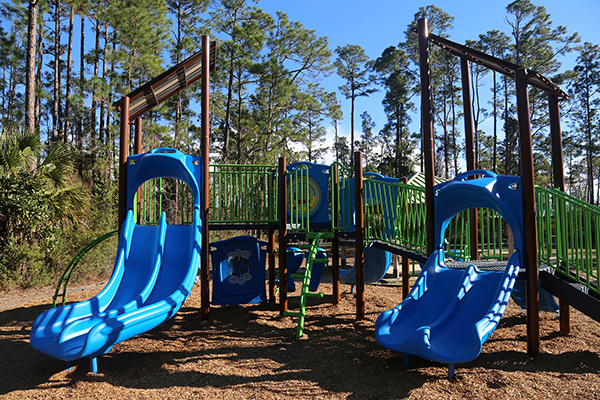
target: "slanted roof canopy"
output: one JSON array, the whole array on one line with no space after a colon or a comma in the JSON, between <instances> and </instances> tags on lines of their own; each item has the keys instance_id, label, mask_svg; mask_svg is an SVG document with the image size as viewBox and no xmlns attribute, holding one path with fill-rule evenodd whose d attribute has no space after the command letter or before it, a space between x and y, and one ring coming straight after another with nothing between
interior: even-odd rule
<instances>
[{"instance_id":1,"label":"slanted roof canopy","mask_svg":"<svg viewBox=\"0 0 600 400\"><path fill-rule=\"evenodd\" d=\"M485 53L454 42L439 36L429 33L428 40L445 50L454 55L483 66L487 68L515 78L516 71L524 67L512 63L492 56ZM561 99L566 99L570 96L549 79L538 73L528 70L527 77L528 83L535 87L555 95ZM416 28L412 30L416 33Z\"/></svg>"},{"instance_id":2,"label":"slanted roof canopy","mask_svg":"<svg viewBox=\"0 0 600 400\"><path fill-rule=\"evenodd\" d=\"M130 98L130 105L129 122L134 120L156 106L200 79L202 75L202 50L201 50L175 66L164 72L149 82L131 92L126 96ZM210 65L209 69L211 72L215 70L216 56L216 43L211 41L210 48ZM113 103L117 110L120 110L120 101Z\"/></svg>"}]
</instances>

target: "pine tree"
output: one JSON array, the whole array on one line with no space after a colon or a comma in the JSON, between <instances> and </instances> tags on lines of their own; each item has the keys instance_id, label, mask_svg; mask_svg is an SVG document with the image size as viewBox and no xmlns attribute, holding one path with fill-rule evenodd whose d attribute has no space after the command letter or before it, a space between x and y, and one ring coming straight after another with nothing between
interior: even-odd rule
<instances>
[{"instance_id":1,"label":"pine tree","mask_svg":"<svg viewBox=\"0 0 600 400\"><path fill-rule=\"evenodd\" d=\"M490 169L495 172L498 170L498 123L499 117L502 107L500 100L501 85L498 81L498 73L492 70L493 81L491 90L492 92L492 109L493 127L492 150ZM507 35L497 30L491 30L484 35L480 35L479 45L483 51L497 58L505 59L510 38Z\"/></svg>"},{"instance_id":2,"label":"pine tree","mask_svg":"<svg viewBox=\"0 0 600 400\"><path fill-rule=\"evenodd\" d=\"M600 107L600 46L586 42L580 49L580 53L577 59L577 64L574 69L577 74L577 78L573 86L575 96L576 106L575 112L573 116L575 120L576 128L580 134L582 146L585 150L586 170L588 192L587 201L591 204L595 204L594 191L594 158L598 148L598 136L600 132L598 126L600 120L598 112L598 107Z\"/></svg>"},{"instance_id":3,"label":"pine tree","mask_svg":"<svg viewBox=\"0 0 600 400\"><path fill-rule=\"evenodd\" d=\"M351 101L351 107L350 120L351 124L350 151L352 155L354 152L354 124L355 102L358 97L368 96L378 90L373 87L376 79L372 73L372 62L366 55L364 51L360 46L350 44L343 47L338 46L335 51L338 57L334 63L337 73L346 83L339 88L343 96ZM349 164L353 166L353 156Z\"/></svg>"},{"instance_id":4,"label":"pine tree","mask_svg":"<svg viewBox=\"0 0 600 400\"><path fill-rule=\"evenodd\" d=\"M174 23L171 39L171 64L176 65L200 50L201 41L191 39L200 36L208 30L203 24L201 17L206 10L209 0L168 0L169 13L173 15ZM167 109L165 117L172 125L171 129L173 140L172 146L186 152L191 152L193 147L192 139L187 133L195 128L191 120L196 116L190 105L195 93L192 87L168 99L166 103Z\"/></svg>"},{"instance_id":5,"label":"pine tree","mask_svg":"<svg viewBox=\"0 0 600 400\"><path fill-rule=\"evenodd\" d=\"M448 147L453 141L448 135L448 129L453 130L447 126L454 121L449 117L456 97L450 100L445 97L454 91L449 88L454 86L455 77L444 77L446 73L456 74L455 70L449 66L451 62L448 53L436 46L430 46L429 61L430 65L431 83L433 134L435 139L442 139L442 145L433 144L437 151L434 168L437 173L444 170L447 175L449 169L450 155L453 150ZM440 8L433 5L425 7L420 7L405 32L406 42L405 48L410 59L418 69L419 63L418 35L411 30L417 26L417 21L421 18L427 18L429 32L441 37L448 37L448 32L452 29L454 18ZM436 124L441 123L442 134L440 134ZM442 94L445 89L446 95Z\"/></svg>"},{"instance_id":6,"label":"pine tree","mask_svg":"<svg viewBox=\"0 0 600 400\"><path fill-rule=\"evenodd\" d=\"M558 56L569 52L579 40L577 33L568 35L565 27L561 26L553 27L549 15L543 6L536 6L529 0L516 0L506 6L507 14L506 21L510 28L510 36L512 40L508 60L514 63L544 75L550 77L558 72L561 64ZM529 93L532 130L534 138L534 150L548 156L547 142L541 138L546 131L549 124L547 116L547 94L540 90L532 88ZM515 115L507 117L509 111L505 110L505 126L511 126L506 122ZM510 93L511 97L514 98L514 86L511 82L512 90L505 90L506 94ZM505 99L505 109L509 109L508 100ZM516 139L509 138L509 142L516 143ZM510 135L511 131L505 131L505 135ZM510 157L516 157L515 153Z\"/></svg>"},{"instance_id":7,"label":"pine tree","mask_svg":"<svg viewBox=\"0 0 600 400\"><path fill-rule=\"evenodd\" d=\"M327 38L316 36L315 32L304 27L298 22L291 22L286 14L279 12L268 32L265 44L265 53L255 68L258 78L258 86L252 98L252 117L256 125L253 140L256 145L260 146L259 152L266 162L275 162L277 155L289 155L293 152L292 145L305 143L306 139L297 128L294 123L303 106L299 102L311 91L306 89L310 83L315 84L328 72L331 53L328 47Z\"/></svg>"},{"instance_id":8,"label":"pine tree","mask_svg":"<svg viewBox=\"0 0 600 400\"><path fill-rule=\"evenodd\" d=\"M416 145L414 139L410 137L409 126L411 120L409 112L415 110L414 104L410 101L417 91L417 74L410 69L408 56L402 48L391 46L384 50L381 56L375 60L374 68L378 75L378 83L384 87L386 92L382 101L387 118L387 122L379 133L383 151L380 168L381 172L391 176L401 177L411 174L413 167L412 153Z\"/></svg>"},{"instance_id":9,"label":"pine tree","mask_svg":"<svg viewBox=\"0 0 600 400\"><path fill-rule=\"evenodd\" d=\"M215 31L224 35L229 38L220 43L219 67L215 75L215 86L223 92L218 94L224 96L224 106L217 107L216 116L217 120L215 134L221 137L221 162L227 163L234 152L230 145L235 145L235 158L237 163L241 163L244 136L246 135L249 97L248 86L257 80L256 75L251 71L258 62L259 54L265 44L267 27L273 24L273 20L270 15L266 14L246 0L221 0L210 13L211 18L209 22ZM231 138L233 133L237 134L235 138Z\"/></svg>"}]
</instances>

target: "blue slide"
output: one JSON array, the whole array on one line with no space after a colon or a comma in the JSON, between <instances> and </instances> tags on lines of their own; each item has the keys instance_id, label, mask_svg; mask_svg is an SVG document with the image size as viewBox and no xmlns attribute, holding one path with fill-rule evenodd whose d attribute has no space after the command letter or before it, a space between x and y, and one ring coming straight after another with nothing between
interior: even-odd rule
<instances>
[{"instance_id":1,"label":"blue slide","mask_svg":"<svg viewBox=\"0 0 600 400\"><path fill-rule=\"evenodd\" d=\"M391 264L391 253L381 249L373 247L364 247L364 283L367 284L377 282L384 277ZM354 285L356 282L356 263L351 269L339 269L339 280L341 283Z\"/></svg>"},{"instance_id":2,"label":"blue slide","mask_svg":"<svg viewBox=\"0 0 600 400\"><path fill-rule=\"evenodd\" d=\"M89 358L92 371L97 372L97 357L108 352L115 344L147 331L172 317L180 308L192 289L199 268L201 240L200 191L199 183L201 166L198 157L186 155L172 149L162 148L128 158L127 216L120 233L118 249L113 273L107 285L100 293L89 300L47 310L36 319L31 330L31 344L34 348L69 364L78 359ZM164 212L157 226L143 226L135 224L133 212L134 195L140 185L147 180L158 177L171 177L180 179L189 185L194 197L194 221L188 225L167 225Z\"/></svg>"},{"instance_id":3,"label":"blue slide","mask_svg":"<svg viewBox=\"0 0 600 400\"><path fill-rule=\"evenodd\" d=\"M426 263L408 297L398 306L381 314L375 323L376 339L386 348L408 355L416 355L428 359L449 364L449 377L454 375L454 364L471 361L479 355L483 344L493 332L505 310L520 267L523 265L523 219L520 177L500 176L486 170L474 170L457 176L454 180L435 186L435 241L437 247ZM445 264L443 244L444 232L452 218L461 211L477 207L494 209L507 221L514 233L515 249L504 270L480 270L475 260L465 269L448 268ZM478 179L466 179L475 175L484 175Z\"/></svg>"}]
</instances>

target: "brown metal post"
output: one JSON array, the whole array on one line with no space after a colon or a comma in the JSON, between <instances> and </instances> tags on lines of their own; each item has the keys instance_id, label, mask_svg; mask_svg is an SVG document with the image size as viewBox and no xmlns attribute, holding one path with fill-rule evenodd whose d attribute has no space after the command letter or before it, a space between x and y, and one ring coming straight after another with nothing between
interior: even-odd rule
<instances>
[{"instance_id":1,"label":"brown metal post","mask_svg":"<svg viewBox=\"0 0 600 400\"><path fill-rule=\"evenodd\" d=\"M472 105L471 83L469 62L465 59L461 58L461 67L462 87L464 114L464 118L466 154L466 158L467 170L472 170L476 169L476 156L474 140L474 123ZM479 253L477 208L469 211L470 222L469 226L470 230L470 245L471 253L470 258L477 261Z\"/></svg>"},{"instance_id":2,"label":"brown metal post","mask_svg":"<svg viewBox=\"0 0 600 400\"><path fill-rule=\"evenodd\" d=\"M402 299L406 299L409 294L410 290L410 273L409 269L410 265L410 258L403 256L402 259ZM408 214L408 199L405 199L404 209L406 214ZM402 183L407 184L408 180L405 176ZM404 228L407 230L403 234L407 234L408 228Z\"/></svg>"},{"instance_id":3,"label":"brown metal post","mask_svg":"<svg viewBox=\"0 0 600 400\"><path fill-rule=\"evenodd\" d=\"M339 253L340 249L339 242L339 238L335 237L332 240L332 305L340 305L340 292L339 275L340 255Z\"/></svg>"},{"instance_id":4,"label":"brown metal post","mask_svg":"<svg viewBox=\"0 0 600 400\"><path fill-rule=\"evenodd\" d=\"M137 117L135 121L134 147L134 154L142 154L142 133L143 121L141 117ZM137 209L137 221L138 225L141 221L142 217L141 203L142 205L142 191L140 186L137 190L137 200L135 206Z\"/></svg>"},{"instance_id":5,"label":"brown metal post","mask_svg":"<svg viewBox=\"0 0 600 400\"><path fill-rule=\"evenodd\" d=\"M526 292L527 350L528 355L535 356L539 354L540 339L539 334L539 294L538 290L539 276L538 268L537 235L535 215L535 200L534 171L529 101L527 82L528 71L524 68L516 70L516 87L519 129L522 186L522 195L524 222L524 251L527 276Z\"/></svg>"},{"instance_id":6,"label":"brown metal post","mask_svg":"<svg viewBox=\"0 0 600 400\"><path fill-rule=\"evenodd\" d=\"M563 192L565 191L563 157L562 137L560 119L560 110L558 97L554 94L549 94L549 106L550 128L552 151L552 158L554 186ZM560 331L565 336L571 334L570 317L570 308L568 304L559 298L559 309Z\"/></svg>"},{"instance_id":7,"label":"brown metal post","mask_svg":"<svg viewBox=\"0 0 600 400\"><path fill-rule=\"evenodd\" d=\"M417 25L417 29L419 37L420 70L421 80L421 112L424 161L426 188L425 192L427 212L426 218L427 234L427 244L428 254L432 254L435 248L434 195L433 187L435 182L434 159L434 148L433 125L431 99L431 89L429 63L429 49L427 20L424 18L419 18Z\"/></svg>"},{"instance_id":8,"label":"brown metal post","mask_svg":"<svg viewBox=\"0 0 600 400\"><path fill-rule=\"evenodd\" d=\"M129 121L130 109L129 107L130 101L129 97L125 96L121 98L120 145L119 170L119 203L118 226L119 231L120 231L125 220L127 212L127 159L129 155L129 138L130 132Z\"/></svg>"},{"instance_id":9,"label":"brown metal post","mask_svg":"<svg viewBox=\"0 0 600 400\"><path fill-rule=\"evenodd\" d=\"M363 320L365 313L364 276L364 247L365 243L364 226L364 210L363 187L362 152L354 152L354 166L355 174L354 178L355 194L355 229L356 233L355 250L356 286L356 320Z\"/></svg>"},{"instance_id":10,"label":"brown metal post","mask_svg":"<svg viewBox=\"0 0 600 400\"><path fill-rule=\"evenodd\" d=\"M202 132L201 151L203 170L202 168L203 177L201 198L202 234L201 265L200 271L201 277L201 314L203 320L208 320L210 313L209 269L209 253L210 249L209 228L209 180L210 126L209 101L210 79L210 36L202 36L202 79L201 86L202 90L201 95L201 128Z\"/></svg>"},{"instance_id":11,"label":"brown metal post","mask_svg":"<svg viewBox=\"0 0 600 400\"><path fill-rule=\"evenodd\" d=\"M467 170L472 170L476 169L476 158L474 142L474 123L472 105L471 83L469 62L466 60L461 58L461 67L462 89L463 98L464 116L465 140L466 150L465 148L466 158Z\"/></svg>"},{"instance_id":12,"label":"brown metal post","mask_svg":"<svg viewBox=\"0 0 600 400\"><path fill-rule=\"evenodd\" d=\"M135 154L141 154L142 152L142 143L143 121L141 117L137 117L135 121L135 125L134 146L134 150Z\"/></svg>"},{"instance_id":13,"label":"brown metal post","mask_svg":"<svg viewBox=\"0 0 600 400\"><path fill-rule=\"evenodd\" d=\"M279 302L280 318L284 318L284 313L288 310L287 293L287 208L288 201L287 197L286 164L286 157L280 157L278 169L279 185L278 213L279 223Z\"/></svg>"},{"instance_id":14,"label":"brown metal post","mask_svg":"<svg viewBox=\"0 0 600 400\"><path fill-rule=\"evenodd\" d=\"M269 268L268 272L269 288L269 302L274 303L276 302L276 296L275 273L275 229L268 229L268 260Z\"/></svg>"},{"instance_id":15,"label":"brown metal post","mask_svg":"<svg viewBox=\"0 0 600 400\"><path fill-rule=\"evenodd\" d=\"M339 250L339 239L335 235L332 239L332 303L335 305L339 305L340 301L339 268L340 257ZM338 221L339 215L339 186L338 165L334 164L331 168L332 169L331 182L332 187L331 198L331 211L332 225L334 221Z\"/></svg>"}]
</instances>

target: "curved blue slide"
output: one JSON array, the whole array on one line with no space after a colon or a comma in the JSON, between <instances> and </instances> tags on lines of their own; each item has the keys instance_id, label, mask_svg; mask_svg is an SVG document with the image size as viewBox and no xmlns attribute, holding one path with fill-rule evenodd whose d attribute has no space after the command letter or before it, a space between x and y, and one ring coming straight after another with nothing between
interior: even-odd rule
<instances>
[{"instance_id":1,"label":"curved blue slide","mask_svg":"<svg viewBox=\"0 0 600 400\"><path fill-rule=\"evenodd\" d=\"M373 247L364 247L364 280L365 284L368 284L376 282L382 279L385 275L391 264L391 253L381 249ZM356 282L356 263L351 269L339 269L339 280L341 283L354 285Z\"/></svg>"},{"instance_id":2,"label":"curved blue slide","mask_svg":"<svg viewBox=\"0 0 600 400\"><path fill-rule=\"evenodd\" d=\"M90 358L92 372L97 372L97 356L107 353L115 344L152 329L174 315L179 309L191 291L200 263L201 229L199 184L200 166L199 157L189 156L172 149L160 148L147 153L129 157L128 167L127 216L121 230L113 274L105 288L97 295L85 301L47 310L36 319L31 329L31 344L35 349L68 363L83 358ZM143 182L156 177L171 177L180 179L188 184L194 196L194 221L188 225L167 225L164 212L158 226L142 226L135 223L133 213L134 194Z\"/></svg>"},{"instance_id":3,"label":"curved blue slide","mask_svg":"<svg viewBox=\"0 0 600 400\"><path fill-rule=\"evenodd\" d=\"M471 361L479 355L483 344L493 332L506 308L520 267L523 263L523 220L520 177L500 176L486 170L475 170L459 175L453 180L436 186L435 213L436 228L435 239L437 247L426 263L408 297L398 306L381 314L375 323L376 339L385 347L402 353L406 356L415 355L428 359L449 364L449 377L454 375L454 364ZM445 265L443 244L444 232L452 218L461 211L477 207L494 209L507 221L513 231L515 239L515 250L503 271L480 270L475 260L465 269L452 269ZM467 179L475 175L484 175L478 179Z\"/></svg>"}]
</instances>

